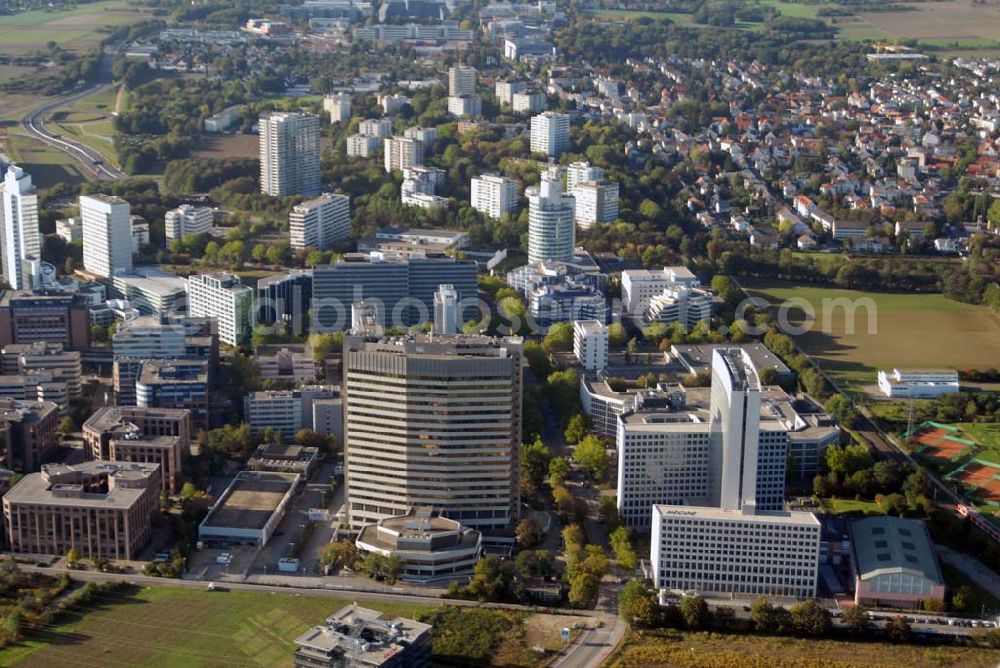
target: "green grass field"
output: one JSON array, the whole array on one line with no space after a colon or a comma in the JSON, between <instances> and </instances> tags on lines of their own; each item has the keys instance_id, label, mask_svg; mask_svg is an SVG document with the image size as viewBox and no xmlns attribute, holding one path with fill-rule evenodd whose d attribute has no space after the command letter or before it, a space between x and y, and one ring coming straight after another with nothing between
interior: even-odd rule
<instances>
[{"instance_id":1,"label":"green grass field","mask_svg":"<svg viewBox=\"0 0 1000 668\"><path fill-rule=\"evenodd\" d=\"M45 667L63 665L96 666L291 666L295 637L351 601L291 595L278 595L231 591L211 592L146 586L133 592L102 594L106 604L64 623L56 624L46 633L0 652L0 665L40 666ZM394 615L415 616L430 609L424 606L367 602L363 605Z\"/></svg>"},{"instance_id":2,"label":"green grass field","mask_svg":"<svg viewBox=\"0 0 1000 668\"><path fill-rule=\"evenodd\" d=\"M113 115L119 100L119 90L115 87L109 86L97 93L84 98L67 107L56 109L46 117L53 130L77 140L101 153L109 164L118 166L118 158L114 145Z\"/></svg>"},{"instance_id":3,"label":"green grass field","mask_svg":"<svg viewBox=\"0 0 1000 668\"><path fill-rule=\"evenodd\" d=\"M982 449L977 452L976 457L988 461L1000 464L1000 424L978 423L959 423L957 426L967 435L981 445Z\"/></svg>"},{"instance_id":4,"label":"green grass field","mask_svg":"<svg viewBox=\"0 0 1000 668\"><path fill-rule=\"evenodd\" d=\"M809 306L815 314L815 322L800 334L794 334L797 343L840 383L852 389L874 384L876 369L895 367L927 367L984 368L993 366L1000 357L1000 317L986 308L957 302L936 294L889 294L796 285L782 282L746 281L745 285L751 294L765 298L774 305L788 303L786 321L795 326L802 325L805 305ZM853 317L849 317L843 303L854 306Z\"/></svg>"},{"instance_id":5,"label":"green grass field","mask_svg":"<svg viewBox=\"0 0 1000 668\"><path fill-rule=\"evenodd\" d=\"M874 501L868 501L849 499L827 498L822 500L823 507L831 514L841 514L853 512L858 512L874 514L884 514L880 507Z\"/></svg>"},{"instance_id":6,"label":"green grass field","mask_svg":"<svg viewBox=\"0 0 1000 668\"><path fill-rule=\"evenodd\" d=\"M95 47L106 34L118 26L137 22L147 15L145 11L132 7L124 0L104 0L61 11L28 11L0 17L0 53L21 53L44 50L47 42L54 41L67 50L79 51Z\"/></svg>"},{"instance_id":7,"label":"green grass field","mask_svg":"<svg viewBox=\"0 0 1000 668\"><path fill-rule=\"evenodd\" d=\"M928 647L874 643L856 643L832 640L804 639L711 633L698 633L658 630L650 632L630 632L624 648L609 664L615 668L647 668L651 666L668 666L680 668L773 668L896 668L902 666L909 668L994 668L1000 660L1000 651L994 650L951 647Z\"/></svg>"},{"instance_id":8,"label":"green grass field","mask_svg":"<svg viewBox=\"0 0 1000 668\"><path fill-rule=\"evenodd\" d=\"M10 131L10 144L7 151L11 158L31 174L34 184L40 188L47 188L59 183L84 183L87 179L84 168L65 154L38 141L21 134L20 131Z\"/></svg>"}]
</instances>

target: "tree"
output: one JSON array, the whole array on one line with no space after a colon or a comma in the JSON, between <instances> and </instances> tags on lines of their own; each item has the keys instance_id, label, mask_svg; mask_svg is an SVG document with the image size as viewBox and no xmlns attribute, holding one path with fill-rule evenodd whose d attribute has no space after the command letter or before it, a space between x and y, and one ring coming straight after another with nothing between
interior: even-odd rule
<instances>
[{"instance_id":1,"label":"tree","mask_svg":"<svg viewBox=\"0 0 1000 668\"><path fill-rule=\"evenodd\" d=\"M321 549L319 557L319 565L328 571L335 573L345 566L349 566L355 559L357 555L357 551L355 545L349 541L334 541L329 543Z\"/></svg>"},{"instance_id":2,"label":"tree","mask_svg":"<svg viewBox=\"0 0 1000 668\"><path fill-rule=\"evenodd\" d=\"M887 460L882 460L875 463L872 469L874 480L880 491L884 493L896 488L899 484L902 473L900 466L895 461Z\"/></svg>"},{"instance_id":3,"label":"tree","mask_svg":"<svg viewBox=\"0 0 1000 668\"><path fill-rule=\"evenodd\" d=\"M951 604L953 609L959 611L965 611L970 607L971 595L971 589L967 586L960 586L953 592Z\"/></svg>"},{"instance_id":4,"label":"tree","mask_svg":"<svg viewBox=\"0 0 1000 668\"><path fill-rule=\"evenodd\" d=\"M182 486L180 494L182 500L188 500L194 497L197 492L197 488L195 486L192 482L185 482Z\"/></svg>"},{"instance_id":5,"label":"tree","mask_svg":"<svg viewBox=\"0 0 1000 668\"><path fill-rule=\"evenodd\" d=\"M694 630L706 628L711 619L711 613L704 598L700 596L694 596L690 597L685 597L681 602L680 609L684 622L686 628Z\"/></svg>"},{"instance_id":6,"label":"tree","mask_svg":"<svg viewBox=\"0 0 1000 668\"><path fill-rule=\"evenodd\" d=\"M546 550L521 550L518 554L515 560L515 567L518 573L524 576L535 577L547 577L552 576L555 572L555 565L552 553Z\"/></svg>"},{"instance_id":7,"label":"tree","mask_svg":"<svg viewBox=\"0 0 1000 668\"><path fill-rule=\"evenodd\" d=\"M751 604L750 616L758 631L766 633L772 633L778 630L778 621L775 607L770 602L766 597L760 596Z\"/></svg>"},{"instance_id":8,"label":"tree","mask_svg":"<svg viewBox=\"0 0 1000 668\"><path fill-rule=\"evenodd\" d=\"M59 433L60 437L64 438L69 434L75 431L76 427L75 423L71 417L67 415L61 419L57 428L57 432Z\"/></svg>"},{"instance_id":9,"label":"tree","mask_svg":"<svg viewBox=\"0 0 1000 668\"><path fill-rule=\"evenodd\" d=\"M845 395L837 393L831 396L824 405L825 410L834 415L843 426L847 428L854 428L858 416L857 411L852 403Z\"/></svg>"},{"instance_id":10,"label":"tree","mask_svg":"<svg viewBox=\"0 0 1000 668\"><path fill-rule=\"evenodd\" d=\"M582 572L572 579L568 595L568 600L571 606L578 608L583 608L595 597L598 591L599 583L599 579L590 573Z\"/></svg>"},{"instance_id":11,"label":"tree","mask_svg":"<svg viewBox=\"0 0 1000 668\"><path fill-rule=\"evenodd\" d=\"M575 448L572 455L574 461L587 470L596 481L603 481L606 475L609 462L609 456L603 442L595 436L588 435Z\"/></svg>"},{"instance_id":12,"label":"tree","mask_svg":"<svg viewBox=\"0 0 1000 668\"><path fill-rule=\"evenodd\" d=\"M548 468L552 458L551 450L538 437L534 442L521 444L520 471L522 488L529 494L535 494L543 483L548 472Z\"/></svg>"},{"instance_id":13,"label":"tree","mask_svg":"<svg viewBox=\"0 0 1000 668\"><path fill-rule=\"evenodd\" d=\"M542 343L545 350L549 352L563 352L573 350L574 332L574 327L572 322L559 322L551 325Z\"/></svg>"},{"instance_id":14,"label":"tree","mask_svg":"<svg viewBox=\"0 0 1000 668\"><path fill-rule=\"evenodd\" d=\"M862 469L869 469L872 465L872 457L868 446L862 443L856 443L845 446L831 446L826 449L825 458L828 469L839 474L850 474Z\"/></svg>"},{"instance_id":15,"label":"tree","mask_svg":"<svg viewBox=\"0 0 1000 668\"><path fill-rule=\"evenodd\" d=\"M619 597L619 613L622 619L629 625L641 627L650 627L656 622L656 593L647 587L641 579L635 578L626 583Z\"/></svg>"},{"instance_id":16,"label":"tree","mask_svg":"<svg viewBox=\"0 0 1000 668\"><path fill-rule=\"evenodd\" d=\"M537 544L541 540L542 534L541 525L533 518L524 518L519 521L516 527L516 536L519 547L523 549L530 548Z\"/></svg>"},{"instance_id":17,"label":"tree","mask_svg":"<svg viewBox=\"0 0 1000 668\"><path fill-rule=\"evenodd\" d=\"M564 433L565 438L568 444L574 445L580 442L583 438L587 436L589 429L589 421L585 414L579 413L571 417Z\"/></svg>"},{"instance_id":18,"label":"tree","mask_svg":"<svg viewBox=\"0 0 1000 668\"><path fill-rule=\"evenodd\" d=\"M832 617L829 611L822 607L813 598L794 605L791 609L792 621L797 632L805 636L818 637L828 634L832 627Z\"/></svg>"},{"instance_id":19,"label":"tree","mask_svg":"<svg viewBox=\"0 0 1000 668\"><path fill-rule=\"evenodd\" d=\"M721 632L727 632L732 631L736 623L736 618L735 611L732 607L726 606L716 606L713 612L712 626L714 630Z\"/></svg>"},{"instance_id":20,"label":"tree","mask_svg":"<svg viewBox=\"0 0 1000 668\"><path fill-rule=\"evenodd\" d=\"M609 538L616 559L622 568L631 571L637 567L638 563L638 558L631 542L629 531L625 526L620 526L610 533Z\"/></svg>"},{"instance_id":21,"label":"tree","mask_svg":"<svg viewBox=\"0 0 1000 668\"><path fill-rule=\"evenodd\" d=\"M611 532L615 531L619 526L620 520L619 512L617 506L617 500L615 496L601 495L599 502L599 511L601 516L605 521L607 530Z\"/></svg>"},{"instance_id":22,"label":"tree","mask_svg":"<svg viewBox=\"0 0 1000 668\"><path fill-rule=\"evenodd\" d=\"M813 492L817 497L824 498L830 496L833 492L833 490L828 479L822 475L816 475L813 480Z\"/></svg>"},{"instance_id":23,"label":"tree","mask_svg":"<svg viewBox=\"0 0 1000 668\"><path fill-rule=\"evenodd\" d=\"M70 548L66 555L66 559L68 564L70 568L75 568L80 560L81 558L80 552L75 548Z\"/></svg>"},{"instance_id":24,"label":"tree","mask_svg":"<svg viewBox=\"0 0 1000 668\"><path fill-rule=\"evenodd\" d=\"M909 639L911 632L911 626L902 615L898 615L892 617L886 624L885 628L887 636L894 642L904 642Z\"/></svg>"},{"instance_id":25,"label":"tree","mask_svg":"<svg viewBox=\"0 0 1000 668\"><path fill-rule=\"evenodd\" d=\"M566 487L557 484L552 490L553 502L558 513L565 519L569 518L573 515L575 508L575 500L573 496Z\"/></svg>"},{"instance_id":26,"label":"tree","mask_svg":"<svg viewBox=\"0 0 1000 668\"><path fill-rule=\"evenodd\" d=\"M536 378L545 378L553 371L549 359L548 354L537 341L526 341L523 346L522 353L524 357L527 361L530 369Z\"/></svg>"},{"instance_id":27,"label":"tree","mask_svg":"<svg viewBox=\"0 0 1000 668\"><path fill-rule=\"evenodd\" d=\"M571 466L569 460L565 457L555 457L549 462L548 477L548 482L551 487L561 486L571 471Z\"/></svg>"},{"instance_id":28,"label":"tree","mask_svg":"<svg viewBox=\"0 0 1000 668\"><path fill-rule=\"evenodd\" d=\"M608 325L608 331L609 345L615 347L621 347L625 345L629 338L625 326L618 322Z\"/></svg>"},{"instance_id":29,"label":"tree","mask_svg":"<svg viewBox=\"0 0 1000 668\"><path fill-rule=\"evenodd\" d=\"M843 624L850 634L859 636L864 634L870 626L871 622L870 617L867 611L863 606L858 605L856 606L848 606L844 608L842 618Z\"/></svg>"}]
</instances>

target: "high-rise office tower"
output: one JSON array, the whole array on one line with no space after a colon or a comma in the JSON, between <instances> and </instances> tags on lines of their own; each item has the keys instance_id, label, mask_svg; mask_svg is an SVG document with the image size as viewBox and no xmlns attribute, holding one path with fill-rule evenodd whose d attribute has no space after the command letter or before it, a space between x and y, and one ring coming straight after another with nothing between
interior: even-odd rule
<instances>
[{"instance_id":1,"label":"high-rise office tower","mask_svg":"<svg viewBox=\"0 0 1000 668\"><path fill-rule=\"evenodd\" d=\"M474 67L459 65L449 68L449 96L456 97L474 95L476 92L476 84L477 72Z\"/></svg>"},{"instance_id":2,"label":"high-rise office tower","mask_svg":"<svg viewBox=\"0 0 1000 668\"><path fill-rule=\"evenodd\" d=\"M407 511L414 506L431 506L441 514L476 529L503 529L516 522L520 504L519 481L519 456L522 388L520 339L421 335L390 340L351 336L345 337L343 363L345 474L349 520L352 530Z\"/></svg>"},{"instance_id":3,"label":"high-rise office tower","mask_svg":"<svg viewBox=\"0 0 1000 668\"><path fill-rule=\"evenodd\" d=\"M503 213L514 214L517 209L517 182L512 179L496 175L484 175L471 180L471 203L473 208L493 219L499 219Z\"/></svg>"},{"instance_id":4,"label":"high-rise office tower","mask_svg":"<svg viewBox=\"0 0 1000 668\"><path fill-rule=\"evenodd\" d=\"M410 167L422 165L424 160L424 143L416 139L407 137L390 137L384 139L384 167L386 172L391 172L397 170L401 171Z\"/></svg>"},{"instance_id":5,"label":"high-rise office tower","mask_svg":"<svg viewBox=\"0 0 1000 668\"><path fill-rule=\"evenodd\" d=\"M325 194L319 197L295 206L289 214L289 223L291 246L294 250L309 248L325 249L329 246L350 236L350 200L346 195L336 194Z\"/></svg>"},{"instance_id":6,"label":"high-rise office tower","mask_svg":"<svg viewBox=\"0 0 1000 668\"><path fill-rule=\"evenodd\" d=\"M2 250L3 276L8 285L15 289L31 289L30 261L41 260L41 243L38 224L38 205L36 189L32 182L31 176L15 165L10 165L4 174L0 187L0 246Z\"/></svg>"},{"instance_id":7,"label":"high-rise office tower","mask_svg":"<svg viewBox=\"0 0 1000 668\"><path fill-rule=\"evenodd\" d=\"M434 313L433 330L435 334L458 334L460 324L459 295L451 284L442 284L434 295Z\"/></svg>"},{"instance_id":8,"label":"high-rise office tower","mask_svg":"<svg viewBox=\"0 0 1000 668\"><path fill-rule=\"evenodd\" d=\"M82 224L84 269L88 272L100 277L109 278L116 274L133 270L132 253L133 244L129 203L120 198L106 195L88 195L80 197L79 202Z\"/></svg>"},{"instance_id":9,"label":"high-rise office tower","mask_svg":"<svg viewBox=\"0 0 1000 668\"><path fill-rule=\"evenodd\" d=\"M557 173L553 170L548 170L542 174L540 185L526 190L529 202L529 262L537 262L547 260L568 262L572 259L575 245L574 201L571 196L563 196L562 185Z\"/></svg>"},{"instance_id":10,"label":"high-rise office tower","mask_svg":"<svg viewBox=\"0 0 1000 668\"><path fill-rule=\"evenodd\" d=\"M319 120L314 114L275 112L261 116L259 122L261 193L273 196L300 195L314 196L321 194L320 169Z\"/></svg>"},{"instance_id":11,"label":"high-rise office tower","mask_svg":"<svg viewBox=\"0 0 1000 668\"><path fill-rule=\"evenodd\" d=\"M532 153L539 153L551 157L557 157L569 148L569 131L570 123L568 115L555 112L547 111L531 118L530 139L530 149Z\"/></svg>"}]
</instances>

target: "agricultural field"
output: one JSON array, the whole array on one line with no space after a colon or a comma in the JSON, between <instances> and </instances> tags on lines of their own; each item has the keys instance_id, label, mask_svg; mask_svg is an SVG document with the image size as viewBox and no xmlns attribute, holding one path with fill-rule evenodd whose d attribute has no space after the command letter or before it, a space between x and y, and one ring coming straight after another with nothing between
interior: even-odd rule
<instances>
[{"instance_id":1,"label":"agricultural field","mask_svg":"<svg viewBox=\"0 0 1000 668\"><path fill-rule=\"evenodd\" d=\"M294 639L309 627L322 621L331 613L352 602L348 599L235 591L208 591L159 587L135 587L99 594L99 602L83 614L73 616L0 652L0 666L46 667L61 665L94 666L292 666ZM361 605L395 616L415 618L433 613L442 633L441 650L459 665L499 665L535 668L544 662L547 656L536 654L530 647L560 648L559 632L569 618L475 609L438 608L424 605L361 601Z\"/></svg>"},{"instance_id":2,"label":"agricultural field","mask_svg":"<svg viewBox=\"0 0 1000 668\"><path fill-rule=\"evenodd\" d=\"M53 11L35 10L0 17L0 52L11 54L28 53L44 49L47 42L54 41L68 51L82 51L96 47L115 27L137 22L148 14L143 10L130 6L126 0L104 0L104 1L81 5L65 11Z\"/></svg>"},{"instance_id":3,"label":"agricultural field","mask_svg":"<svg viewBox=\"0 0 1000 668\"><path fill-rule=\"evenodd\" d=\"M1000 659L1000 651L974 648L928 647L868 643L864 644L831 640L803 639L710 633L693 633L674 631L631 633L624 648L610 664L614 668L646 668L652 666L670 666L680 668L726 668L733 665L742 668L890 668L900 666L911 668L993 668Z\"/></svg>"},{"instance_id":4,"label":"agricultural field","mask_svg":"<svg viewBox=\"0 0 1000 668\"><path fill-rule=\"evenodd\" d=\"M974 4L969 0L951 0L942 2L914 3L915 11L863 13L857 15L858 22L842 27L841 37L848 39L895 39L912 38L930 46L959 49L1000 48L1000 4Z\"/></svg>"},{"instance_id":5,"label":"agricultural field","mask_svg":"<svg viewBox=\"0 0 1000 668\"><path fill-rule=\"evenodd\" d=\"M790 324L807 330L794 336L797 344L812 357L841 385L853 390L872 389L877 369L896 367L924 367L989 368L1000 358L1000 316L986 308L950 300L939 294L891 294L796 285L781 282L747 281L744 285L752 295L762 297L775 306L788 300L787 319ZM807 303L815 314L815 321L807 328L803 322ZM844 300L856 306L852 317L833 300Z\"/></svg>"}]
</instances>

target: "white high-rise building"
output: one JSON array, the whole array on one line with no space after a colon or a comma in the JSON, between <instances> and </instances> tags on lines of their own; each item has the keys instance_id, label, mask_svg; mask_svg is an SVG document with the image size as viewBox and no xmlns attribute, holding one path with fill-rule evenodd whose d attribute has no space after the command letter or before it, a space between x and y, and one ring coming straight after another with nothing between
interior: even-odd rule
<instances>
[{"instance_id":1,"label":"white high-rise building","mask_svg":"<svg viewBox=\"0 0 1000 668\"><path fill-rule=\"evenodd\" d=\"M612 222L617 219L619 210L619 188L617 183L605 181L589 181L575 184L574 188L570 191L575 199L575 221L583 229L588 229L595 224Z\"/></svg>"},{"instance_id":2,"label":"white high-rise building","mask_svg":"<svg viewBox=\"0 0 1000 668\"><path fill-rule=\"evenodd\" d=\"M294 250L313 248L322 250L339 241L350 238L350 201L347 195L329 193L295 206L289 214L289 223L291 246Z\"/></svg>"},{"instance_id":3,"label":"white high-rise building","mask_svg":"<svg viewBox=\"0 0 1000 668\"><path fill-rule=\"evenodd\" d=\"M481 115L482 111L481 99L477 96L473 95L465 96L452 96L448 97L447 104L448 113L453 116L462 117L473 117Z\"/></svg>"},{"instance_id":4,"label":"white high-rise building","mask_svg":"<svg viewBox=\"0 0 1000 668\"><path fill-rule=\"evenodd\" d=\"M532 153L537 153L552 157L557 157L569 148L569 134L570 120L569 115L548 111L531 118L530 141L530 149Z\"/></svg>"},{"instance_id":5,"label":"white high-rise building","mask_svg":"<svg viewBox=\"0 0 1000 668\"><path fill-rule=\"evenodd\" d=\"M4 279L12 289L31 289L31 261L39 261L41 257L41 241L38 223L38 202L36 189L32 182L31 176L15 165L10 165L7 169L0 187L0 223L2 229L0 236L0 246L2 250L3 273Z\"/></svg>"},{"instance_id":6,"label":"white high-rise building","mask_svg":"<svg viewBox=\"0 0 1000 668\"><path fill-rule=\"evenodd\" d=\"M497 80L495 83L495 95L500 103L511 105L513 101L513 94L520 93L526 91L528 87L527 81L521 80Z\"/></svg>"},{"instance_id":7,"label":"white high-rise building","mask_svg":"<svg viewBox=\"0 0 1000 668\"><path fill-rule=\"evenodd\" d=\"M345 479L347 511L352 529L403 513L416 505L431 505L445 516L479 530L508 528L517 522L520 508L519 467L522 385L520 338L502 339L487 337L417 335L412 337L380 340L349 336L344 339L343 370Z\"/></svg>"},{"instance_id":8,"label":"white high-rise building","mask_svg":"<svg viewBox=\"0 0 1000 668\"><path fill-rule=\"evenodd\" d=\"M575 246L574 202L572 197L563 195L561 182L553 171L546 171L542 176L540 185L536 187L529 187L526 192L529 202L529 248L528 259L530 263L548 260L555 261L568 261L572 259Z\"/></svg>"},{"instance_id":9,"label":"white high-rise building","mask_svg":"<svg viewBox=\"0 0 1000 668\"><path fill-rule=\"evenodd\" d=\"M786 429L761 430L761 385L750 355L741 348L717 348L713 350L707 462L684 458L667 461L664 468L675 472L689 466L700 474L707 468L707 504L695 496L665 505L656 503L652 509L650 558L656 587L662 590L692 590L712 594L728 594L815 597L817 584L820 534L820 523L812 513L783 511L788 435ZM619 475L621 485L630 485L626 471ZM685 425L680 429L688 433L696 431Z\"/></svg>"},{"instance_id":10,"label":"white high-rise building","mask_svg":"<svg viewBox=\"0 0 1000 668\"><path fill-rule=\"evenodd\" d=\"M476 68L468 66L459 65L449 68L449 96L455 97L473 95L476 93L477 74Z\"/></svg>"},{"instance_id":11,"label":"white high-rise building","mask_svg":"<svg viewBox=\"0 0 1000 668\"><path fill-rule=\"evenodd\" d=\"M422 165L424 160L424 144L417 139L404 137L390 137L384 139L384 167L386 172L391 172L397 170L401 171L410 167Z\"/></svg>"},{"instance_id":12,"label":"white high-rise building","mask_svg":"<svg viewBox=\"0 0 1000 668\"><path fill-rule=\"evenodd\" d=\"M319 195L321 191L320 171L319 118L311 114L284 112L275 112L261 116L259 122L261 193L273 196L301 195L312 196Z\"/></svg>"},{"instance_id":13,"label":"white high-rise building","mask_svg":"<svg viewBox=\"0 0 1000 668\"><path fill-rule=\"evenodd\" d=\"M526 91L513 94L512 99L512 109L515 113L534 114L541 112L546 108L548 101L545 93L538 91Z\"/></svg>"},{"instance_id":14,"label":"white high-rise building","mask_svg":"<svg viewBox=\"0 0 1000 668\"><path fill-rule=\"evenodd\" d=\"M369 119L361 121L358 128L358 133L363 136L383 138L391 137L393 130L392 119L382 118L380 119Z\"/></svg>"},{"instance_id":15,"label":"white high-rise building","mask_svg":"<svg viewBox=\"0 0 1000 668\"><path fill-rule=\"evenodd\" d=\"M566 167L566 192L572 194L576 185L591 181L604 181L604 169L598 166L593 165L586 161L581 161L572 163Z\"/></svg>"},{"instance_id":16,"label":"white high-rise building","mask_svg":"<svg viewBox=\"0 0 1000 668\"><path fill-rule=\"evenodd\" d=\"M517 182L512 179L496 175L484 175L471 180L471 204L474 209L494 219L498 219L505 213L514 214L517 210Z\"/></svg>"},{"instance_id":17,"label":"white high-rise building","mask_svg":"<svg viewBox=\"0 0 1000 668\"><path fill-rule=\"evenodd\" d=\"M129 203L120 198L106 195L86 195L78 198L82 224L84 270L99 277L109 278L118 273L130 271L133 266L131 220Z\"/></svg>"},{"instance_id":18,"label":"white high-rise building","mask_svg":"<svg viewBox=\"0 0 1000 668\"><path fill-rule=\"evenodd\" d=\"M201 207L184 204L177 208L169 211L165 215L165 235L167 240L177 239L185 236L211 233L213 229L214 213L210 207Z\"/></svg>"},{"instance_id":19,"label":"white high-rise building","mask_svg":"<svg viewBox=\"0 0 1000 668\"><path fill-rule=\"evenodd\" d=\"M581 365L588 371L600 371L607 367L608 359L609 340L607 327L601 322L597 320L573 321L574 335L574 353Z\"/></svg>"},{"instance_id":20,"label":"white high-rise building","mask_svg":"<svg viewBox=\"0 0 1000 668\"><path fill-rule=\"evenodd\" d=\"M342 122L351 119L351 95L343 93L325 95L323 102L323 110L329 114L331 123Z\"/></svg>"},{"instance_id":21,"label":"white high-rise building","mask_svg":"<svg viewBox=\"0 0 1000 668\"><path fill-rule=\"evenodd\" d=\"M188 315L193 318L214 318L218 323L219 342L234 346L244 343L249 336L251 329L251 311L253 291L250 287L242 284L238 276L222 272L202 275L193 275L188 278Z\"/></svg>"},{"instance_id":22,"label":"white high-rise building","mask_svg":"<svg viewBox=\"0 0 1000 668\"><path fill-rule=\"evenodd\" d=\"M442 284L434 295L434 313L433 330L435 334L458 334L460 325L459 296L453 285L447 284Z\"/></svg>"}]
</instances>

